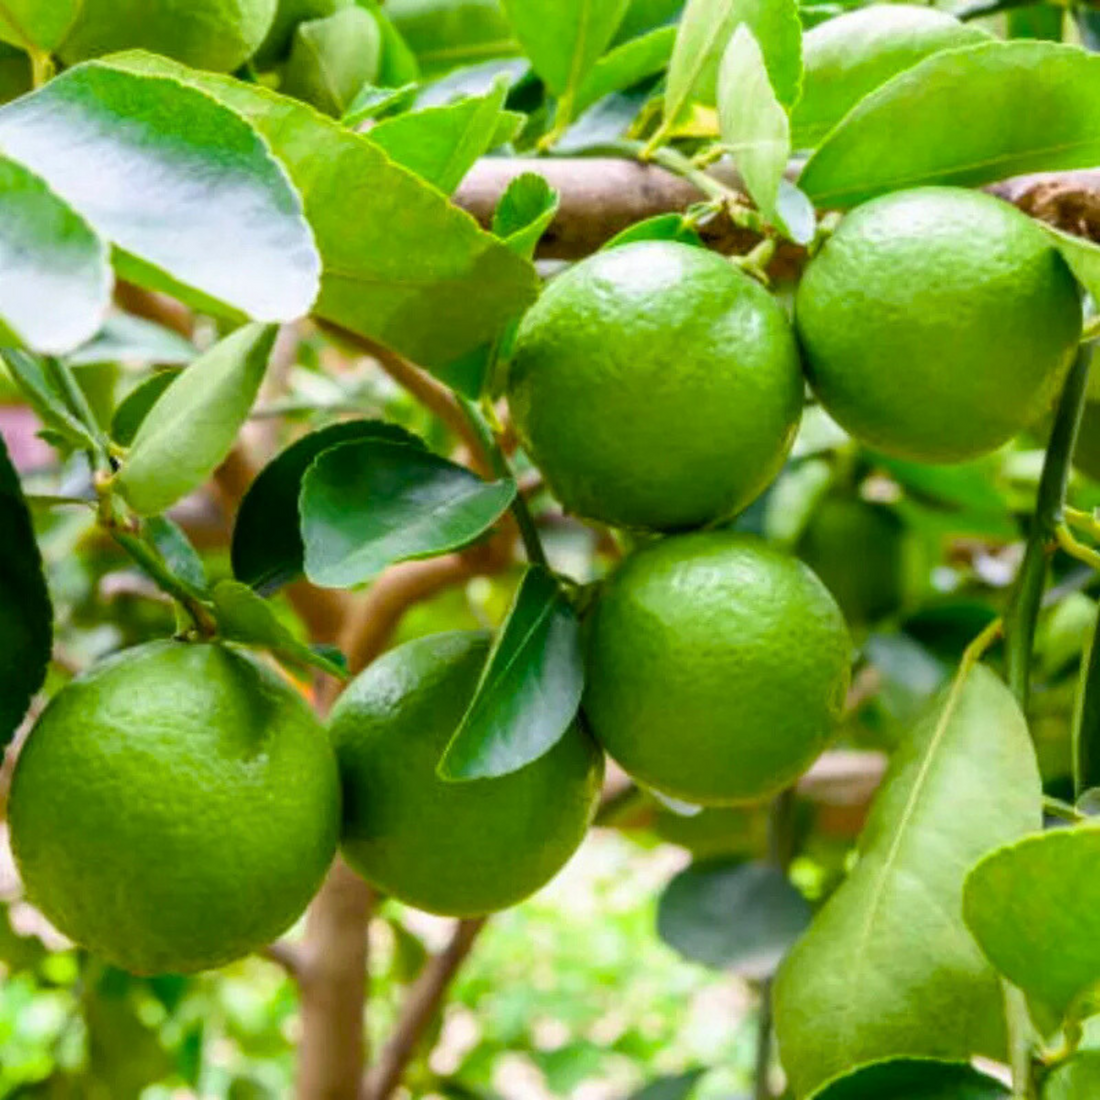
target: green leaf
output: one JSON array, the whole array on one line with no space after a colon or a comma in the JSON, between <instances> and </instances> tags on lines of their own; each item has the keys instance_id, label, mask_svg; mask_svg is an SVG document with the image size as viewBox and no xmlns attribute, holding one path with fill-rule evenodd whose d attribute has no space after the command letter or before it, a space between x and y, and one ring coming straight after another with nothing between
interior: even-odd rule
<instances>
[{"instance_id":1,"label":"green leaf","mask_svg":"<svg viewBox=\"0 0 1100 1100\"><path fill-rule=\"evenodd\" d=\"M535 566L529 568L516 594L507 619L498 634L468 708L439 765L439 777L449 780L473 780L507 775L540 758L558 743L578 714L584 679L579 622L558 581L545 569Z\"/></svg>"},{"instance_id":2,"label":"green leaf","mask_svg":"<svg viewBox=\"0 0 1100 1100\"><path fill-rule=\"evenodd\" d=\"M196 347L188 340L173 331L153 322L125 313L116 313L109 316L93 339L64 358L70 366L79 366L119 362L182 366L192 361L198 353Z\"/></svg>"},{"instance_id":3,"label":"green leaf","mask_svg":"<svg viewBox=\"0 0 1100 1100\"><path fill-rule=\"evenodd\" d=\"M673 26L665 26L626 42L610 51L597 62L577 90L573 110L574 116L578 117L589 107L610 94L625 90L663 71L669 65L678 30Z\"/></svg>"},{"instance_id":4,"label":"green leaf","mask_svg":"<svg viewBox=\"0 0 1100 1100\"><path fill-rule=\"evenodd\" d=\"M137 512L147 515L159 513L202 485L229 453L251 409L264 375L277 330L275 326L248 325L238 330L199 357L168 386L141 423L116 479L124 496Z\"/></svg>"},{"instance_id":5,"label":"green leaf","mask_svg":"<svg viewBox=\"0 0 1100 1100\"><path fill-rule=\"evenodd\" d=\"M1010 1093L1000 1082L964 1064L914 1059L898 1059L863 1067L832 1082L813 1094L813 1100L996 1100L1009 1097Z\"/></svg>"},{"instance_id":6,"label":"green leaf","mask_svg":"<svg viewBox=\"0 0 1100 1100\"><path fill-rule=\"evenodd\" d=\"M1100 1051L1092 1050L1082 1050L1063 1065L1056 1068L1044 1079L1042 1091L1042 1100L1092 1100L1100 1094Z\"/></svg>"},{"instance_id":7,"label":"green leaf","mask_svg":"<svg viewBox=\"0 0 1100 1100\"><path fill-rule=\"evenodd\" d=\"M167 388L181 374L179 369L170 369L156 372L138 385L119 403L112 417L110 428L110 436L117 443L124 447L131 446L141 424Z\"/></svg>"},{"instance_id":8,"label":"green leaf","mask_svg":"<svg viewBox=\"0 0 1100 1100\"><path fill-rule=\"evenodd\" d=\"M792 112L793 145L800 149L815 147L858 102L892 77L941 50L989 41L990 36L986 31L933 8L896 4L877 4L840 15L813 28L804 36L804 92Z\"/></svg>"},{"instance_id":9,"label":"green leaf","mask_svg":"<svg viewBox=\"0 0 1100 1100\"><path fill-rule=\"evenodd\" d=\"M540 174L526 171L512 179L498 201L493 217L492 230L516 253L530 259L534 256L539 241L557 214L560 204L560 196Z\"/></svg>"},{"instance_id":10,"label":"green leaf","mask_svg":"<svg viewBox=\"0 0 1100 1100\"><path fill-rule=\"evenodd\" d=\"M349 587L369 581L391 563L443 554L469 545L487 532L510 505L517 489L510 479L486 483L467 470L417 447L385 441L370 440L343 444L326 451L313 462L303 480L300 503L307 578L322 587Z\"/></svg>"},{"instance_id":11,"label":"green leaf","mask_svg":"<svg viewBox=\"0 0 1100 1100\"><path fill-rule=\"evenodd\" d=\"M810 923L810 906L781 869L763 862L722 861L694 864L674 877L661 895L658 906L657 929L661 939L686 958L713 968L729 969L743 977L760 980L770 977L785 954Z\"/></svg>"},{"instance_id":12,"label":"green leaf","mask_svg":"<svg viewBox=\"0 0 1100 1100\"><path fill-rule=\"evenodd\" d=\"M379 123L368 133L369 140L380 147L394 160L447 194L453 192L477 160L497 144L497 133L508 88L505 80L497 80L489 93L479 97L468 97L448 106L432 107L405 113Z\"/></svg>"},{"instance_id":13,"label":"green leaf","mask_svg":"<svg viewBox=\"0 0 1100 1100\"><path fill-rule=\"evenodd\" d=\"M396 88L384 87L368 84L362 87L341 119L342 124L348 128L355 129L365 123L391 111L403 109L409 105L415 97L420 85L414 83L409 83Z\"/></svg>"},{"instance_id":14,"label":"green leaf","mask_svg":"<svg viewBox=\"0 0 1100 1100\"><path fill-rule=\"evenodd\" d=\"M325 18L302 22L295 30L291 52L284 68L280 88L285 94L304 100L330 115L339 116L348 108L361 88L377 77L381 58L382 38L379 25L371 14L363 8L352 6L344 8Z\"/></svg>"},{"instance_id":15,"label":"green leaf","mask_svg":"<svg viewBox=\"0 0 1100 1100\"><path fill-rule=\"evenodd\" d=\"M674 213L658 215L638 222L622 231L602 246L603 251L637 241L656 240L674 241L698 247L704 247L704 241L692 224L683 215Z\"/></svg>"},{"instance_id":16,"label":"green leaf","mask_svg":"<svg viewBox=\"0 0 1100 1100\"><path fill-rule=\"evenodd\" d=\"M50 363L18 349L0 349L0 354L13 380L45 426L67 445L76 449L95 450L96 442L81 421L71 412L61 389L53 377L55 370Z\"/></svg>"},{"instance_id":17,"label":"green leaf","mask_svg":"<svg viewBox=\"0 0 1100 1100\"><path fill-rule=\"evenodd\" d=\"M163 516L152 516L145 521L144 533L157 551L168 570L197 595L204 594L208 586L206 572L201 558L183 530L172 520Z\"/></svg>"},{"instance_id":18,"label":"green leaf","mask_svg":"<svg viewBox=\"0 0 1100 1100\"><path fill-rule=\"evenodd\" d=\"M801 31L796 0L688 0L680 26L669 68L664 115L667 124L674 125L688 117L693 103L713 106L717 101L719 67L725 50L737 26L743 23L751 30L761 48L772 85L780 102L787 107L797 99L801 78Z\"/></svg>"},{"instance_id":19,"label":"green leaf","mask_svg":"<svg viewBox=\"0 0 1100 1100\"><path fill-rule=\"evenodd\" d=\"M1100 879L1096 874L1100 853L1100 828L1088 824L1032 836L989 854L976 865L966 880L963 911L969 928L990 960L1011 982L1064 1017L1079 998L1100 988Z\"/></svg>"},{"instance_id":20,"label":"green leaf","mask_svg":"<svg viewBox=\"0 0 1100 1100\"><path fill-rule=\"evenodd\" d=\"M491 0L446 0L426 3L422 0L386 0L385 8L394 26L412 50L426 75L437 74L487 59L516 53L516 45L506 18L499 5Z\"/></svg>"},{"instance_id":21,"label":"green leaf","mask_svg":"<svg viewBox=\"0 0 1100 1100\"><path fill-rule=\"evenodd\" d=\"M1061 7L1046 3L1025 4L1008 12L1006 16L1006 27L1007 37L1016 39L1021 38L1042 39L1061 42L1064 31L1065 12Z\"/></svg>"},{"instance_id":22,"label":"green leaf","mask_svg":"<svg viewBox=\"0 0 1100 1100\"><path fill-rule=\"evenodd\" d=\"M91 338L99 328L110 302L113 279L109 261L109 249L81 216L48 187L42 179L18 163L0 155L0 189L4 202L0 225L0 342L50 354L67 353Z\"/></svg>"},{"instance_id":23,"label":"green leaf","mask_svg":"<svg viewBox=\"0 0 1100 1100\"><path fill-rule=\"evenodd\" d=\"M223 77L199 74L146 55L127 55L113 64L156 66L206 90L244 116L266 136L300 190L324 260L323 290L314 310L319 317L388 346L426 367L440 367L494 338L504 324L533 301L539 288L534 266L478 227L477 222L408 170L393 164L379 148L302 104L255 86Z\"/></svg>"},{"instance_id":24,"label":"green leaf","mask_svg":"<svg viewBox=\"0 0 1100 1100\"><path fill-rule=\"evenodd\" d=\"M629 0L503 0L503 5L515 34L536 72L555 96L564 97L573 95L610 44L625 14Z\"/></svg>"},{"instance_id":25,"label":"green leaf","mask_svg":"<svg viewBox=\"0 0 1100 1100\"><path fill-rule=\"evenodd\" d=\"M74 67L36 92L0 108L0 143L6 154L35 171L100 234L122 250L115 264L126 279L176 294L203 308L235 312L263 321L294 320L307 312L318 290L319 260L297 194L259 136L241 119L209 97L168 78L130 72L96 62Z\"/></svg>"},{"instance_id":26,"label":"green leaf","mask_svg":"<svg viewBox=\"0 0 1100 1100\"><path fill-rule=\"evenodd\" d=\"M698 1084L708 1070L697 1068L681 1074L663 1076L652 1081L629 1097L628 1100L686 1100L693 1095Z\"/></svg>"},{"instance_id":27,"label":"green leaf","mask_svg":"<svg viewBox=\"0 0 1100 1100\"><path fill-rule=\"evenodd\" d=\"M282 452L263 469L248 489L239 507L233 533L231 555L234 577L261 591L268 592L301 576L304 566L304 546L302 541L299 503L302 481L309 467L318 456L336 445L356 440L378 439L415 446L423 446L418 438L395 425L375 420L358 420L334 424L303 436Z\"/></svg>"},{"instance_id":28,"label":"green leaf","mask_svg":"<svg viewBox=\"0 0 1100 1100\"><path fill-rule=\"evenodd\" d=\"M0 548L0 638L4 639L0 651L0 751L7 745L26 712L34 695L43 684L52 649L52 610L29 511L23 496L18 476L11 462L4 440L0 437Z\"/></svg>"},{"instance_id":29,"label":"green leaf","mask_svg":"<svg viewBox=\"0 0 1100 1100\"><path fill-rule=\"evenodd\" d=\"M819 207L850 207L885 192L929 184L978 185L1024 173L1093 166L1100 157L1100 58L1071 46L1022 40L989 43L937 53L888 81L860 103L828 137L803 169L800 185ZM958 104L967 103L966 125L959 125Z\"/></svg>"},{"instance_id":30,"label":"green leaf","mask_svg":"<svg viewBox=\"0 0 1100 1100\"><path fill-rule=\"evenodd\" d=\"M938 465L912 462L871 451L869 456L875 465L885 470L901 485L918 498L963 509L1000 515L1008 513L1008 502L996 485L997 462L986 458L949 465Z\"/></svg>"},{"instance_id":31,"label":"green leaf","mask_svg":"<svg viewBox=\"0 0 1100 1100\"><path fill-rule=\"evenodd\" d=\"M962 887L968 869L982 854L1038 828L1040 821L1040 781L1030 734L1014 697L992 673L980 666L938 698L897 747L861 838L858 863L781 966L775 990L776 1025L781 1057L797 1097L806 1096L833 1078L863 1064L898 1057L968 1060L973 1054L1004 1057L1003 1008L1000 982L962 923Z\"/></svg>"},{"instance_id":32,"label":"green leaf","mask_svg":"<svg viewBox=\"0 0 1100 1100\"><path fill-rule=\"evenodd\" d=\"M1036 222L1051 235L1057 248L1077 279L1096 301L1100 301L1100 246L1086 238L1075 236L1060 230L1041 221Z\"/></svg>"},{"instance_id":33,"label":"green leaf","mask_svg":"<svg viewBox=\"0 0 1100 1100\"><path fill-rule=\"evenodd\" d=\"M731 154L751 197L767 220L775 223L779 190L791 151L789 120L771 85L760 46L747 24L741 24L736 30L723 56L719 73L718 94L718 112L722 141Z\"/></svg>"},{"instance_id":34,"label":"green leaf","mask_svg":"<svg viewBox=\"0 0 1100 1100\"><path fill-rule=\"evenodd\" d=\"M83 6L84 0L1 0L0 5L0 39L24 49L50 53L54 52L65 39Z\"/></svg>"},{"instance_id":35,"label":"green leaf","mask_svg":"<svg viewBox=\"0 0 1100 1100\"><path fill-rule=\"evenodd\" d=\"M346 669L300 641L280 622L270 604L245 584L232 580L224 580L215 585L211 594L214 607L214 613L221 635L227 640L248 646L270 650L277 657L295 667L314 667L340 679L346 679Z\"/></svg>"}]
</instances>

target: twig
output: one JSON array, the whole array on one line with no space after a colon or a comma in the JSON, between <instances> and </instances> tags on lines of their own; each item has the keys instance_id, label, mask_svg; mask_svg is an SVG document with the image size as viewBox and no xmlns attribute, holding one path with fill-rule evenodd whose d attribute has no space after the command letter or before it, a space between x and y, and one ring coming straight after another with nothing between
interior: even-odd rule
<instances>
[{"instance_id":1,"label":"twig","mask_svg":"<svg viewBox=\"0 0 1100 1100\"><path fill-rule=\"evenodd\" d=\"M447 946L428 961L422 972L409 990L396 1026L367 1077L363 1088L363 1100L387 1100L398 1087L405 1070L415 1054L456 973L470 952L477 937L486 922L484 917L459 921Z\"/></svg>"},{"instance_id":2,"label":"twig","mask_svg":"<svg viewBox=\"0 0 1100 1100\"><path fill-rule=\"evenodd\" d=\"M262 949L259 953L262 957L281 967L292 979L299 981L303 977L304 967L301 953L295 945L285 941L276 941Z\"/></svg>"}]
</instances>

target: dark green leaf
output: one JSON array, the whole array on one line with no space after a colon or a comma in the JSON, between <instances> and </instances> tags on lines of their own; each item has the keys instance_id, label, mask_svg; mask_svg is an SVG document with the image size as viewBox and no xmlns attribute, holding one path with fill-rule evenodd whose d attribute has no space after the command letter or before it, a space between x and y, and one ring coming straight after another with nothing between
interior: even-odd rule
<instances>
[{"instance_id":1,"label":"dark green leaf","mask_svg":"<svg viewBox=\"0 0 1100 1100\"><path fill-rule=\"evenodd\" d=\"M813 1094L812 1100L998 1100L1011 1094L1000 1082L964 1064L912 1059L899 1059L863 1067L834 1081Z\"/></svg>"},{"instance_id":2,"label":"dark green leaf","mask_svg":"<svg viewBox=\"0 0 1100 1100\"><path fill-rule=\"evenodd\" d=\"M967 931L962 919L962 884L973 861L998 844L1008 843L1037 828L1041 819L1039 775L1028 727L1012 694L990 671L977 666L959 686L940 695L897 747L861 838L859 858L850 876L829 900L780 968L775 989L776 1026L781 1056L796 1094L803 1097L855 1066L899 1057L968 1060L975 1054L1004 1057L1003 998L998 978Z\"/></svg>"},{"instance_id":3,"label":"dark green leaf","mask_svg":"<svg viewBox=\"0 0 1100 1100\"><path fill-rule=\"evenodd\" d=\"M1062 41L1065 16L1065 11L1062 7L1046 3L1035 3L1016 8L1007 14L1006 23L1007 37L1014 38L1042 39L1058 42Z\"/></svg>"},{"instance_id":4,"label":"dark green leaf","mask_svg":"<svg viewBox=\"0 0 1100 1100\"><path fill-rule=\"evenodd\" d=\"M180 370L173 369L156 372L133 389L119 404L112 418L110 429L111 438L124 447L131 446L141 424L166 389L180 374Z\"/></svg>"},{"instance_id":5,"label":"dark green leaf","mask_svg":"<svg viewBox=\"0 0 1100 1100\"><path fill-rule=\"evenodd\" d=\"M35 968L47 955L46 949L37 937L20 935L12 926L10 919L10 911L7 906L0 905L0 962L5 966L7 978L13 976L21 971Z\"/></svg>"},{"instance_id":6,"label":"dark green leaf","mask_svg":"<svg viewBox=\"0 0 1100 1100\"><path fill-rule=\"evenodd\" d=\"M161 325L125 313L117 313L108 317L102 327L93 339L64 358L71 366L79 366L116 362L151 363L161 365L185 365L194 359L199 352L190 341Z\"/></svg>"},{"instance_id":7,"label":"dark green leaf","mask_svg":"<svg viewBox=\"0 0 1100 1100\"><path fill-rule=\"evenodd\" d=\"M126 71L96 62L74 67L33 94L0 108L0 142L6 154L33 169L100 234L122 250L115 263L129 280L181 295L203 308L230 309L263 321L294 320L308 311L318 289L319 261L297 194L257 133L239 117L199 91L165 77Z\"/></svg>"},{"instance_id":8,"label":"dark green leaf","mask_svg":"<svg viewBox=\"0 0 1100 1100\"><path fill-rule=\"evenodd\" d=\"M263 378L277 331L276 326L247 325L218 343L175 378L142 421L117 477L117 484L135 511L147 515L159 513L202 485L229 453L250 411Z\"/></svg>"},{"instance_id":9,"label":"dark green leaf","mask_svg":"<svg viewBox=\"0 0 1100 1100\"><path fill-rule=\"evenodd\" d=\"M766 863L718 862L694 864L676 876L661 895L656 926L662 939L686 958L714 968L731 969L744 977L759 980L769 977L788 950L810 923L810 907L782 870Z\"/></svg>"},{"instance_id":10,"label":"dark green leaf","mask_svg":"<svg viewBox=\"0 0 1100 1100\"><path fill-rule=\"evenodd\" d=\"M8 743L26 713L32 698L43 683L52 648L52 609L42 570L42 562L17 474L9 458L4 439L0 437L0 554L0 654L0 751Z\"/></svg>"},{"instance_id":11,"label":"dark green leaf","mask_svg":"<svg viewBox=\"0 0 1100 1100\"><path fill-rule=\"evenodd\" d=\"M214 586L212 593L215 617L221 634L225 639L248 646L270 650L277 657L295 667L314 667L340 679L346 678L347 673L344 665L328 658L297 639L279 620L269 603L245 584L231 580L223 580Z\"/></svg>"},{"instance_id":12,"label":"dark green leaf","mask_svg":"<svg viewBox=\"0 0 1100 1100\"><path fill-rule=\"evenodd\" d=\"M964 915L970 929L990 960L1014 984L1061 1015L1068 1015L1075 1001L1100 984L1100 877L1095 873L1100 861L1100 829L1087 825L1034 835L993 852L980 861L968 875L964 893Z\"/></svg>"},{"instance_id":13,"label":"dark green leaf","mask_svg":"<svg viewBox=\"0 0 1100 1100\"><path fill-rule=\"evenodd\" d=\"M651 1082L638 1091L632 1094L629 1100L689 1100L698 1084L707 1071L703 1069L693 1069L684 1073L662 1077Z\"/></svg>"},{"instance_id":14,"label":"dark green leaf","mask_svg":"<svg viewBox=\"0 0 1100 1100\"><path fill-rule=\"evenodd\" d=\"M302 533L305 546L305 572L311 581L325 587L350 587L368 581L393 562L433 556L465 547L485 534L509 506L517 490L510 480L486 483L467 470L414 446L372 440L342 444L325 452L312 463L303 480L301 499Z\"/></svg>"},{"instance_id":15,"label":"dark green leaf","mask_svg":"<svg viewBox=\"0 0 1100 1100\"><path fill-rule=\"evenodd\" d=\"M626 12L628 0L502 0L515 34L538 74L557 97L572 96L610 44Z\"/></svg>"},{"instance_id":16,"label":"dark green leaf","mask_svg":"<svg viewBox=\"0 0 1100 1100\"><path fill-rule=\"evenodd\" d=\"M123 1100L137 1100L146 1087L159 1081L173 1071L172 1058L161 1044L157 1030L142 1020L135 1001L125 984L120 990L106 989L102 986L86 992L82 1000L83 1015L87 1034L88 1059L84 1084L90 1095L102 1095Z\"/></svg>"},{"instance_id":17,"label":"dark green leaf","mask_svg":"<svg viewBox=\"0 0 1100 1100\"><path fill-rule=\"evenodd\" d=\"M0 225L0 344L22 346L47 354L65 354L92 337L98 329L109 305L113 280L107 246L78 213L49 188L43 180L20 164L0 155L0 189L4 202Z\"/></svg>"},{"instance_id":18,"label":"dark green leaf","mask_svg":"<svg viewBox=\"0 0 1100 1100\"><path fill-rule=\"evenodd\" d=\"M533 265L512 252L412 173L394 164L373 143L294 101L238 80L196 73L147 56L130 55L113 63L158 68L207 91L244 116L266 136L300 190L324 260L323 291L314 311L322 318L399 351L424 366L439 367L494 338L502 326L534 300L538 284Z\"/></svg>"},{"instance_id":19,"label":"dark green leaf","mask_svg":"<svg viewBox=\"0 0 1100 1100\"><path fill-rule=\"evenodd\" d=\"M312 104L329 115L340 116L347 110L362 87L377 77L381 60L382 42L381 30L373 15L361 7L351 6L342 9L327 17L300 23L295 30L291 52L284 68L280 88L284 93Z\"/></svg>"},{"instance_id":20,"label":"dark green leaf","mask_svg":"<svg viewBox=\"0 0 1100 1100\"><path fill-rule=\"evenodd\" d=\"M545 569L535 566L529 568L516 594L507 619L496 638L471 702L439 765L440 777L450 780L472 780L507 775L540 758L560 740L576 717L583 689L584 675L579 622L558 581Z\"/></svg>"},{"instance_id":21,"label":"dark green leaf","mask_svg":"<svg viewBox=\"0 0 1100 1100\"><path fill-rule=\"evenodd\" d=\"M989 41L989 33L973 25L965 24L947 13L911 4L876 4L840 15L812 29L804 37L804 83L802 96L791 113L794 148L813 148L858 102L892 77L934 53L947 49Z\"/></svg>"},{"instance_id":22,"label":"dark green leaf","mask_svg":"<svg viewBox=\"0 0 1100 1100\"><path fill-rule=\"evenodd\" d=\"M498 143L498 127L507 92L507 83L499 79L485 96L466 98L448 106L434 107L405 113L379 123L368 133L369 140L381 147L393 159L448 194L454 191L475 162Z\"/></svg>"},{"instance_id":23,"label":"dark green leaf","mask_svg":"<svg viewBox=\"0 0 1100 1100\"><path fill-rule=\"evenodd\" d=\"M887 82L861 102L827 138L803 170L800 185L819 207L850 207L885 192L929 184L977 185L1023 173L1093 166L1100 157L1100 59L1072 46L1025 40L993 42L935 54ZM960 103L968 104L966 126L958 125L957 109Z\"/></svg>"},{"instance_id":24,"label":"dark green leaf","mask_svg":"<svg viewBox=\"0 0 1100 1100\"><path fill-rule=\"evenodd\" d=\"M654 240L669 240L700 247L704 247L704 242L696 229L680 214L662 214L638 222L616 235L602 247L606 250L637 241Z\"/></svg>"},{"instance_id":25,"label":"dark green leaf","mask_svg":"<svg viewBox=\"0 0 1100 1100\"><path fill-rule=\"evenodd\" d=\"M207 578L202 560L185 533L174 521L162 516L154 516L145 521L145 533L172 574L179 579L196 594L203 594L207 587Z\"/></svg>"},{"instance_id":26,"label":"dark green leaf","mask_svg":"<svg viewBox=\"0 0 1100 1100\"><path fill-rule=\"evenodd\" d=\"M591 106L609 94L625 90L663 71L669 64L677 34L675 26L666 26L626 42L607 53L597 62L579 88L575 97L574 114L578 116Z\"/></svg>"},{"instance_id":27,"label":"dark green leaf","mask_svg":"<svg viewBox=\"0 0 1100 1100\"><path fill-rule=\"evenodd\" d=\"M299 505L302 481L308 468L319 455L337 445L355 440L380 439L416 446L421 444L419 439L395 425L373 420L359 420L334 424L304 436L286 449L265 467L250 486L241 503L234 527L231 555L234 575L238 580L267 593L299 576L305 568Z\"/></svg>"}]
</instances>

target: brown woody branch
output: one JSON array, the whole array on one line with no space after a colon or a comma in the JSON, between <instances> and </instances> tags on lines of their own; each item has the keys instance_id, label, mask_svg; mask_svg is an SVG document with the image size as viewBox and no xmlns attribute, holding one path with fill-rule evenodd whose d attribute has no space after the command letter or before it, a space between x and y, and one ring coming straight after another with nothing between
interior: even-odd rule
<instances>
[{"instance_id":1,"label":"brown woody branch","mask_svg":"<svg viewBox=\"0 0 1100 1100\"><path fill-rule=\"evenodd\" d=\"M468 955L485 922L484 918L457 921L451 940L444 949L430 959L408 992L397 1024L366 1078L361 1100L388 1100L400 1084L406 1068L414 1056L457 971Z\"/></svg>"}]
</instances>

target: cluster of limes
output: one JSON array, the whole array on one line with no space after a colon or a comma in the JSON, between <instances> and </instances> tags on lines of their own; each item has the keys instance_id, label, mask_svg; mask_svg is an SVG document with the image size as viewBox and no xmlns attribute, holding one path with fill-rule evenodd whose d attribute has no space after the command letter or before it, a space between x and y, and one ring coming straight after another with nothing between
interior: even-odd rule
<instances>
[{"instance_id":1,"label":"cluster of limes","mask_svg":"<svg viewBox=\"0 0 1100 1100\"><path fill-rule=\"evenodd\" d=\"M604 749L643 786L689 803L717 806L759 801L794 781L822 750L842 713L852 648L843 615L823 582L799 558L723 525L763 492L785 461L802 411L805 375L824 407L854 435L887 453L921 461L959 460L991 450L1044 414L1078 341L1082 320L1077 284L1044 233L1011 207L981 194L936 187L876 199L847 217L811 262L797 293L794 324L764 288L728 260L697 247L664 241L635 242L597 254L554 279L521 324L506 387L520 439L566 508L585 518L634 530L640 544L603 584L586 621L586 684L581 715L549 752L509 776L454 783L440 779L436 766L477 687L491 644L482 632L457 632L424 638L393 650L353 681L331 714L329 737L294 690L254 660L218 643L159 642L107 662L58 693L38 721L18 761L9 805L14 848L30 896L60 929L123 966L144 972L206 968L261 946L301 914L341 842L347 860L381 890L429 911L469 916L511 905L549 880L582 841L599 795ZM827 530L814 543L820 561L841 553Z\"/></svg>"}]
</instances>

